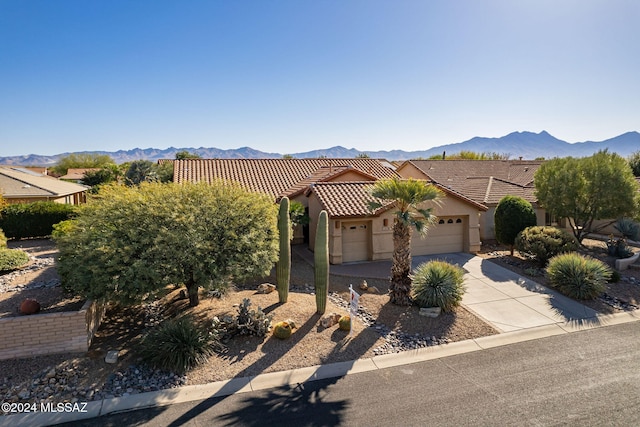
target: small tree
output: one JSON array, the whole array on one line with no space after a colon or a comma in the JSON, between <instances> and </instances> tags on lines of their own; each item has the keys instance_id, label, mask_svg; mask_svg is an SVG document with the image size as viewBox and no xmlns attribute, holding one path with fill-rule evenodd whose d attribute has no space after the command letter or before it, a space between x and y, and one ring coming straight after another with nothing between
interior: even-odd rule
<instances>
[{"instance_id":1,"label":"small tree","mask_svg":"<svg viewBox=\"0 0 640 427\"><path fill-rule=\"evenodd\" d=\"M635 177L640 177L640 151L636 151L629 156L627 160L631 168L633 173Z\"/></svg>"},{"instance_id":2,"label":"small tree","mask_svg":"<svg viewBox=\"0 0 640 427\"><path fill-rule=\"evenodd\" d=\"M60 251L58 269L65 287L75 293L89 298L133 302L153 297L169 284L184 284L188 291L191 306L198 305L198 288L225 289L231 281L268 274L277 258L276 207L268 196L258 195L230 183L215 182L210 185L204 184L179 185L154 183L144 183L137 187L106 185L81 211L75 220L65 222L58 226L54 235Z\"/></svg>"},{"instance_id":3,"label":"small tree","mask_svg":"<svg viewBox=\"0 0 640 427\"><path fill-rule=\"evenodd\" d=\"M131 162L125 173L125 179L124 180L126 185L138 185L143 182L170 182L173 178L173 166L171 162L167 162L162 164L155 163L147 160L140 160Z\"/></svg>"},{"instance_id":4,"label":"small tree","mask_svg":"<svg viewBox=\"0 0 640 427\"><path fill-rule=\"evenodd\" d=\"M198 159L202 157L196 153L192 153L186 150L178 151L175 155L175 159L179 160L190 159Z\"/></svg>"},{"instance_id":5,"label":"small tree","mask_svg":"<svg viewBox=\"0 0 640 427\"><path fill-rule=\"evenodd\" d=\"M50 169L58 176L65 175L70 168L100 168L106 165L115 163L109 155L94 153L73 153L59 159L55 166Z\"/></svg>"},{"instance_id":6,"label":"small tree","mask_svg":"<svg viewBox=\"0 0 640 427\"><path fill-rule=\"evenodd\" d=\"M521 197L508 195L502 198L499 202L494 213L495 233L497 241L510 247L510 252L513 257L514 251L514 243L517 235L526 228L537 224L536 214L531 204Z\"/></svg>"},{"instance_id":7,"label":"small tree","mask_svg":"<svg viewBox=\"0 0 640 427\"><path fill-rule=\"evenodd\" d=\"M637 215L640 206L638 186L627 161L619 155L603 150L589 157L579 159L570 157L554 159L545 163L536 171L534 179L537 197L541 205L554 216L567 219L576 238L580 244L587 234L599 231L611 224L618 218L625 216L633 217ZM595 220L610 220L602 222L597 226L593 225Z\"/></svg>"}]
</instances>

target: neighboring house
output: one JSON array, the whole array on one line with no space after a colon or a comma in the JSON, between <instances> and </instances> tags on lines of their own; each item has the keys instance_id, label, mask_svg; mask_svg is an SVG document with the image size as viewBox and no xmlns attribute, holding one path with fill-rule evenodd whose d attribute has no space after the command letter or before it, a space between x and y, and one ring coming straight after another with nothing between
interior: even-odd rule
<instances>
[{"instance_id":1,"label":"neighboring house","mask_svg":"<svg viewBox=\"0 0 640 427\"><path fill-rule=\"evenodd\" d=\"M73 183L62 181L52 177L20 167L0 167L0 193L5 200L9 203L28 203L38 201L51 201L59 203L72 204L77 205L86 201L86 193L87 187Z\"/></svg>"},{"instance_id":2,"label":"neighboring house","mask_svg":"<svg viewBox=\"0 0 640 427\"><path fill-rule=\"evenodd\" d=\"M486 211L480 213L480 238L486 240L495 238L494 213L498 202L506 195L520 196L531 203L536 213L538 225L556 225L555 220L547 215L545 210L538 206L533 179L535 173L544 161L516 160L411 160L405 162L397 168L397 172L403 177L427 180L460 194L486 207Z\"/></svg>"},{"instance_id":3,"label":"neighboring house","mask_svg":"<svg viewBox=\"0 0 640 427\"><path fill-rule=\"evenodd\" d=\"M389 204L373 213L369 211L367 202L371 200L368 190L376 180L382 178L399 177L393 165L385 160L356 158L352 159L187 159L174 161L174 182L212 182L218 179L238 182L250 190L268 194L277 202L283 195L304 205L310 217L310 225L296 229L294 243L308 243L313 250L318 214L323 209L327 211L330 222L330 262L334 264L348 262L391 258L393 250L392 235L394 211ZM488 208L448 188L439 186L447 196L434 210L440 222L430 230L427 238L422 239L414 233L412 253L416 255L465 251L474 252L480 250L479 215Z\"/></svg>"},{"instance_id":4,"label":"neighboring house","mask_svg":"<svg viewBox=\"0 0 640 427\"><path fill-rule=\"evenodd\" d=\"M69 168L66 175L59 177L60 180L72 181L80 185L82 181L86 172L94 172L100 170L100 168Z\"/></svg>"}]
</instances>

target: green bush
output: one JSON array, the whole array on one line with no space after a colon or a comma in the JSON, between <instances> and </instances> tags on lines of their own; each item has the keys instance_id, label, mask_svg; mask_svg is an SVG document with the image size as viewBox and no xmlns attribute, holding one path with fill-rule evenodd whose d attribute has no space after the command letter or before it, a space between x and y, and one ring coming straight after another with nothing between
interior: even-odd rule
<instances>
[{"instance_id":1,"label":"green bush","mask_svg":"<svg viewBox=\"0 0 640 427\"><path fill-rule=\"evenodd\" d=\"M443 311L452 311L460 302L465 291L464 280L464 270L458 266L442 261L435 260L419 265L411 276L412 281L411 290L411 296L414 302L421 307L441 307Z\"/></svg>"},{"instance_id":2,"label":"green bush","mask_svg":"<svg viewBox=\"0 0 640 427\"><path fill-rule=\"evenodd\" d=\"M6 249L7 247L7 239L2 229L0 229L0 249Z\"/></svg>"},{"instance_id":3,"label":"green bush","mask_svg":"<svg viewBox=\"0 0 640 427\"><path fill-rule=\"evenodd\" d=\"M140 353L143 360L153 367L167 370L179 373L183 373L204 362L211 356L219 345L215 335L196 324L192 318L186 316L180 318L168 320L151 330L142 340Z\"/></svg>"},{"instance_id":4,"label":"green bush","mask_svg":"<svg viewBox=\"0 0 640 427\"><path fill-rule=\"evenodd\" d=\"M510 247L511 251L511 255L513 255L514 242L518 234L523 230L528 227L536 225L537 221L536 215L531 203L521 197L508 195L504 197L499 201L494 214L495 234L497 241Z\"/></svg>"},{"instance_id":5,"label":"green bush","mask_svg":"<svg viewBox=\"0 0 640 427\"><path fill-rule=\"evenodd\" d=\"M8 238L13 238L17 239L33 237L44 237L52 235L53 225L62 221L67 220L75 216L77 211L77 207L70 205L52 202L33 202L35 203L17 204L11 204L4 207L0 212L0 227Z\"/></svg>"},{"instance_id":6,"label":"green bush","mask_svg":"<svg viewBox=\"0 0 640 427\"><path fill-rule=\"evenodd\" d=\"M7 271L14 270L18 268L23 266L29 262L29 258L27 254L23 251L18 249L0 249L0 271Z\"/></svg>"},{"instance_id":7,"label":"green bush","mask_svg":"<svg viewBox=\"0 0 640 427\"><path fill-rule=\"evenodd\" d=\"M612 270L605 264L599 260L572 252L558 255L550 259L546 271L551 285L566 295L572 298L584 300L589 299L594 299L604 292L606 283L612 278Z\"/></svg>"},{"instance_id":8,"label":"green bush","mask_svg":"<svg viewBox=\"0 0 640 427\"><path fill-rule=\"evenodd\" d=\"M542 266L546 265L547 261L552 257L558 254L577 250L578 244L573 236L564 230L555 227L545 226L526 227L516 238L515 243L516 249L522 254L534 257Z\"/></svg>"}]
</instances>

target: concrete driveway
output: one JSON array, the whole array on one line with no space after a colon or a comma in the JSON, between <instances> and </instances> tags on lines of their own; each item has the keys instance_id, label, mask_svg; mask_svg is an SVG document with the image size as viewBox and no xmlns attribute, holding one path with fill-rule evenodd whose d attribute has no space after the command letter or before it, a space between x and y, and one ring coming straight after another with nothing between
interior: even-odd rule
<instances>
[{"instance_id":1,"label":"concrete driveway","mask_svg":"<svg viewBox=\"0 0 640 427\"><path fill-rule=\"evenodd\" d=\"M412 262L413 269L426 261L437 259L461 266L465 271L465 282L467 289L462 301L465 307L491 324L501 332L508 332L555 324L561 324L576 328L583 326L595 326L600 322L596 311L538 283L475 255L466 253L452 253L435 255L413 257ZM390 278L391 260L351 263L330 266L331 274L362 279L370 278L385 279ZM313 264L313 253L303 246L296 246L294 250L309 262Z\"/></svg>"}]
</instances>

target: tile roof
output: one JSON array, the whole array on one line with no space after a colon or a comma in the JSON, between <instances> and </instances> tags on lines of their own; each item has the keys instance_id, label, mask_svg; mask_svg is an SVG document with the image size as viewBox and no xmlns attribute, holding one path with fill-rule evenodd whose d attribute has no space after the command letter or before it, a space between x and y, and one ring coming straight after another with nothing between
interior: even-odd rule
<instances>
[{"instance_id":1,"label":"tile roof","mask_svg":"<svg viewBox=\"0 0 640 427\"><path fill-rule=\"evenodd\" d=\"M320 202L330 217L334 218L339 217L351 217L376 216L393 207L394 203L389 201L372 197L369 193L370 187L376 183L372 181L349 181L341 182L319 182L312 185L308 191L316 194ZM460 199L475 206L481 210L487 210L487 207L453 191L438 185L434 184L444 192L446 196L452 196ZM384 206L372 212L367 208L370 201L376 201Z\"/></svg>"},{"instance_id":2,"label":"tile roof","mask_svg":"<svg viewBox=\"0 0 640 427\"><path fill-rule=\"evenodd\" d=\"M310 191L316 194L324 210L326 210L329 217L336 218L359 217L377 215L393 206L393 202L389 202L385 203L384 200L375 198L370 195L369 190L375 182L359 181L345 181L341 182L323 182L317 183L310 187ZM383 207L377 209L372 213L367 206L369 201L374 201L383 204Z\"/></svg>"},{"instance_id":3,"label":"tile roof","mask_svg":"<svg viewBox=\"0 0 640 427\"><path fill-rule=\"evenodd\" d=\"M0 191L5 198L11 198L48 197L57 198L86 191L86 187L73 183L58 180L58 179L27 170L23 168L5 167L0 167Z\"/></svg>"},{"instance_id":4,"label":"tile roof","mask_svg":"<svg viewBox=\"0 0 640 427\"><path fill-rule=\"evenodd\" d=\"M323 180L339 172L343 172L350 166L374 178L394 177L398 176L394 170L383 165L383 160L359 158L355 159L187 159L174 161L174 182L178 183L189 182L211 182L217 179L227 180L237 182L251 190L268 194L276 198L293 193L297 193L315 180Z\"/></svg>"},{"instance_id":5,"label":"tile roof","mask_svg":"<svg viewBox=\"0 0 640 427\"><path fill-rule=\"evenodd\" d=\"M534 193L533 180L535 173L544 161L518 160L413 160L409 162L423 172L427 178L441 185L480 203L497 203L505 194L518 195L531 202L537 201Z\"/></svg>"}]
</instances>

